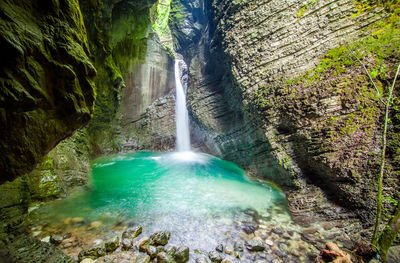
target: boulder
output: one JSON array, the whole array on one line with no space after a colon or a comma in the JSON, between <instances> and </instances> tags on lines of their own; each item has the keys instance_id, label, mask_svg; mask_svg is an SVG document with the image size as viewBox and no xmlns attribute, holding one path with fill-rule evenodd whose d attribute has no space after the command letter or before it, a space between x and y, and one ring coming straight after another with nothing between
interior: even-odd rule
<instances>
[{"instance_id":1,"label":"boulder","mask_svg":"<svg viewBox=\"0 0 400 263\"><path fill-rule=\"evenodd\" d=\"M180 246L175 252L173 257L177 263L184 263L188 261L189 259L189 248L185 246Z\"/></svg>"},{"instance_id":2,"label":"boulder","mask_svg":"<svg viewBox=\"0 0 400 263\"><path fill-rule=\"evenodd\" d=\"M116 250L118 248L119 244L119 237L117 236L114 237L108 240L104 243L105 251L108 252L112 252Z\"/></svg>"},{"instance_id":3,"label":"boulder","mask_svg":"<svg viewBox=\"0 0 400 263\"><path fill-rule=\"evenodd\" d=\"M82 250L79 252L78 257L79 261L81 261L86 258L89 258L94 260L98 258L106 255L106 252L104 247L100 246L95 246L97 247L94 247Z\"/></svg>"},{"instance_id":4,"label":"boulder","mask_svg":"<svg viewBox=\"0 0 400 263\"><path fill-rule=\"evenodd\" d=\"M155 245L161 245L163 246L167 244L171 234L169 231L159 231L161 232L154 233L151 237L151 243Z\"/></svg>"},{"instance_id":5,"label":"boulder","mask_svg":"<svg viewBox=\"0 0 400 263\"><path fill-rule=\"evenodd\" d=\"M209 252L208 256L211 261L211 262L216 263L220 263L222 260L223 259L220 253L216 251L212 251L210 252Z\"/></svg>"},{"instance_id":6,"label":"boulder","mask_svg":"<svg viewBox=\"0 0 400 263\"><path fill-rule=\"evenodd\" d=\"M127 239L125 238L133 239L140 235L142 232L142 227L140 226L134 226L136 227L131 227L125 230L122 235L122 239Z\"/></svg>"},{"instance_id":7,"label":"boulder","mask_svg":"<svg viewBox=\"0 0 400 263\"><path fill-rule=\"evenodd\" d=\"M62 243L62 242L64 239L63 235L59 234L54 234L56 235L51 235L50 238L50 243L55 245L57 246Z\"/></svg>"},{"instance_id":8,"label":"boulder","mask_svg":"<svg viewBox=\"0 0 400 263\"><path fill-rule=\"evenodd\" d=\"M253 252L261 251L265 250L265 246L263 242L259 240L248 240L245 242L246 248L250 251L255 251Z\"/></svg>"}]
</instances>

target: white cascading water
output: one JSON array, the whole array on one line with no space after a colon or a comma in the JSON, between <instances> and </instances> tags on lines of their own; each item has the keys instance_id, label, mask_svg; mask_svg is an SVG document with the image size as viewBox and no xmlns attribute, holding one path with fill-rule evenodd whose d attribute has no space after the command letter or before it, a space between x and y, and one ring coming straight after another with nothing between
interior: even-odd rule
<instances>
[{"instance_id":1,"label":"white cascading water","mask_svg":"<svg viewBox=\"0 0 400 263\"><path fill-rule=\"evenodd\" d=\"M188 112L186 106L186 99L185 92L183 86L181 82L180 73L180 68L179 64L184 62L180 60L175 60L175 71L176 93L176 108L175 106L176 112L176 136L177 152L187 152L191 151L190 143L189 124Z\"/></svg>"}]
</instances>

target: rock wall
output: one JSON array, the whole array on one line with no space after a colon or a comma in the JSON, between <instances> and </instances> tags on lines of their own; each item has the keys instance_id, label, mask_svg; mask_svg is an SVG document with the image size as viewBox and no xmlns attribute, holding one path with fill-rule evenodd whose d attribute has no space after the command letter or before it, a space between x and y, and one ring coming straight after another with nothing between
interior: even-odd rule
<instances>
[{"instance_id":1,"label":"rock wall","mask_svg":"<svg viewBox=\"0 0 400 263\"><path fill-rule=\"evenodd\" d=\"M175 130L173 114L156 114L158 106L163 112L166 106L172 107L167 110L169 113L173 110L173 104L162 104L156 100L163 97L170 102L169 97L174 87L173 59L165 43L161 42L153 27L156 23L161 28L158 10L156 1L126 1L107 1L100 3L89 1L82 1L81 5L88 29L89 39L96 66L99 72L99 76L96 81L97 93L94 116L88 128L89 137L93 156L125 151L142 149L153 150L172 149L174 145L174 138ZM163 130L158 128L162 126Z\"/></svg>"},{"instance_id":2,"label":"rock wall","mask_svg":"<svg viewBox=\"0 0 400 263\"><path fill-rule=\"evenodd\" d=\"M7 0L0 3L1 20L0 25L1 36L0 37L2 60L0 71L0 108L1 114L0 149L2 153L0 160L0 184L7 180L12 180L32 170L37 162L59 142L87 123L90 119L93 112L94 94L94 79L96 72L88 57L89 51L85 28L77 0L69 0L45 2L41 1L32 1L26 2Z\"/></svg>"},{"instance_id":3,"label":"rock wall","mask_svg":"<svg viewBox=\"0 0 400 263\"><path fill-rule=\"evenodd\" d=\"M395 7L371 6L350 1L253 1L226 1L220 0L201 3L203 15L208 21L197 26L193 14L179 20L180 15L175 15L180 26L171 27L177 46L197 50L187 51L185 57L189 65L190 77L188 95L194 137L203 144L207 151L237 163L252 174L271 179L283 187L320 190L314 187L306 187L307 183L317 184L334 201L357 212L365 222L371 222L374 212L374 181L380 149L382 105L378 103L375 92L361 87L371 87L361 67L352 62L352 68L347 67L351 60L351 54L338 58L340 52L334 50L346 41L352 44L366 38L372 32L380 32L386 27L383 21L396 14ZM391 56L397 57L396 42L373 43L366 40L359 45L351 45L354 50L361 50L363 43L367 46L365 54L373 54L373 47L387 46L390 54L380 56L383 64L372 64L377 68L381 66L388 70L378 81L383 89L388 88L384 80L393 81L396 61ZM387 184L387 193L398 193L398 162L390 161ZM321 206L298 195L302 190L289 195L289 200L299 200L298 211L318 210ZM171 16L184 12L196 12L182 1L174 1L177 10L172 9ZM191 44L186 41L192 33L188 28L193 27L194 32L201 27L203 37ZM336 140L330 140L333 131L347 128L353 130L340 136L335 132ZM323 71L328 73L314 82L308 74ZM396 39L398 32L390 36L374 35L376 39ZM396 128L392 126L392 138L396 138ZM333 127L329 119L338 120ZM364 63L374 61L372 55ZM353 119L358 125L350 126ZM397 150L394 142L392 153ZM332 70L341 67L347 70ZM328 59L337 61L329 64ZM391 28L399 28L394 23Z\"/></svg>"}]
</instances>

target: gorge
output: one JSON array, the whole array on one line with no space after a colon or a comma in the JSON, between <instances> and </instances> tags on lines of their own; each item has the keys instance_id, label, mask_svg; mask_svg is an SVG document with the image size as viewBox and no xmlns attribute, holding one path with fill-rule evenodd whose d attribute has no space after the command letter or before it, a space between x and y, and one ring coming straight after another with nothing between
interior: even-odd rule
<instances>
[{"instance_id":1,"label":"gorge","mask_svg":"<svg viewBox=\"0 0 400 263\"><path fill-rule=\"evenodd\" d=\"M107 228L122 238L116 251L99 257L96 262L129 262L146 259L145 254L161 263L163 259L150 253L131 249L123 252L122 237L125 228L143 226L143 237L158 231L171 231L171 244L189 247L191 261L201 260L218 262L218 254L230 261L290 262L312 262L328 242L335 242L343 251L354 251L358 242L369 243L376 212L377 177L379 173L385 106L380 102L386 99L389 87L394 83L394 98L390 110L383 189L384 220L381 225L398 226L399 175L400 155L397 65L400 60L399 1L312 0L308 1L191 0L105 0L101 1L71 0L31 1L3 0L0 4L0 23L2 55L0 75L1 123L0 257L5 262L75 262L80 252L110 237ZM174 191L175 199L166 198L161 202L147 200L152 207L164 211L163 203L188 205L185 200L207 210L211 207L228 208L230 200L244 205L231 216L210 213L207 223L189 221L183 210L168 207L182 217L151 217L159 226L151 228L150 220L143 217L134 222L125 217L119 222L105 218L85 218L92 200L107 200L94 187L98 183L117 187L119 192L110 191L108 203L123 204L125 190L117 185L163 193L160 189ZM197 181L183 171L172 174L157 165L162 159L177 171L186 167L167 154L176 148L176 134L183 130L175 125L177 69L182 59L179 77L186 88L191 143L177 143L183 151L205 152L217 157L195 153L189 168L195 175L211 173ZM68 201L82 213L63 217L61 225L46 223L40 212ZM180 221L191 222L207 235L193 239L193 233L166 224ZM150 168L156 178L172 178L155 187L138 175L142 169L148 176ZM205 159L213 165L218 164L227 169L229 176L222 176L216 166L199 172ZM389 251L388 262L398 262L398 236ZM146 196L138 194L124 205L145 204ZM129 161L136 177L131 181L123 168ZM259 186L273 196L256 196ZM207 204L202 193L210 190L211 202ZM107 174L114 174L110 181L100 179ZM54 235L62 235L60 243L54 242ZM235 244L236 240L244 243L242 251ZM380 98L371 82L371 78L376 85ZM232 233L229 238L222 238L227 232ZM352 254L351 261L361 260ZM50 217L56 212L43 212ZM189 214L197 209L190 207Z\"/></svg>"}]
</instances>

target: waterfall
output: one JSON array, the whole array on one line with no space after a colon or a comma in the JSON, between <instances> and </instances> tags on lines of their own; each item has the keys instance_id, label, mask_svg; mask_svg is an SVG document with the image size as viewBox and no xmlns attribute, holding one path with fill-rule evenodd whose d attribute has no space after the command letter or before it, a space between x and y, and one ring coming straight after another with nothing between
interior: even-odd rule
<instances>
[{"instance_id":1,"label":"waterfall","mask_svg":"<svg viewBox=\"0 0 400 263\"><path fill-rule=\"evenodd\" d=\"M189 123L188 112L186 106L186 97L184 89L181 81L180 72L180 63L184 62L180 60L175 60L175 71L176 93L176 136L177 152L186 152L191 150L190 143L189 127Z\"/></svg>"}]
</instances>

